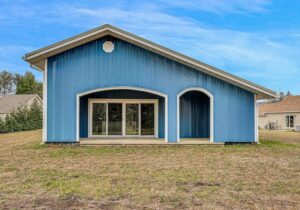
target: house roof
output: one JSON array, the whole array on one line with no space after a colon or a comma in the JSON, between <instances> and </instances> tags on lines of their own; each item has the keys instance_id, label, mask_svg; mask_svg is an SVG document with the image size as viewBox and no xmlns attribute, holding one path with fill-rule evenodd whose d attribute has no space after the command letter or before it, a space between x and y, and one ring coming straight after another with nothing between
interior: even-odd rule
<instances>
[{"instance_id":1,"label":"house roof","mask_svg":"<svg viewBox=\"0 0 300 210\"><path fill-rule=\"evenodd\" d=\"M270 103L262 104L258 106L259 114L259 116L263 116L266 113L283 113L300 112L300 95L296 96L289 96L282 100L282 101Z\"/></svg>"},{"instance_id":2,"label":"house roof","mask_svg":"<svg viewBox=\"0 0 300 210\"><path fill-rule=\"evenodd\" d=\"M0 114L9 114L11 113L20 107L25 105L35 98L37 98L40 100L41 100L39 96L34 94L27 94L29 95L23 94L25 95L19 94L21 95L6 95L0 96Z\"/></svg>"},{"instance_id":3,"label":"house roof","mask_svg":"<svg viewBox=\"0 0 300 210\"><path fill-rule=\"evenodd\" d=\"M37 50L27 54L23 58L24 60L30 63L31 66L43 72L45 68L45 59L62 52L103 37L109 35L115 37L133 44L168 58L215 77L240 87L256 94L258 99L277 97L276 92L246 80L224 71L179 53L142 38L130 33L113 26L107 24L91 30L78 35L43 48Z\"/></svg>"}]
</instances>

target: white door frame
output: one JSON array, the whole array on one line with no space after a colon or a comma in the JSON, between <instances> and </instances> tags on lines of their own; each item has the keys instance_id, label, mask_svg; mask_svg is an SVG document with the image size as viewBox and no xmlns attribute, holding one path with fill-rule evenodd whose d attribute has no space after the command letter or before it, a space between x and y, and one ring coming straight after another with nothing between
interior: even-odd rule
<instances>
[{"instance_id":1,"label":"white door frame","mask_svg":"<svg viewBox=\"0 0 300 210\"><path fill-rule=\"evenodd\" d=\"M110 137L135 137L142 138L147 137L158 138L158 118L159 116L158 99L115 99L93 98L89 98L88 101L88 136L89 138L98 137L98 138L105 137L105 138ZM112 135L108 135L108 108L107 104L109 103L118 103L122 104L122 133L123 134L114 136ZM92 107L94 103L101 103L106 104L106 134L104 135L93 135L92 132L92 112L93 108ZM141 108L141 104L154 104L154 135L141 135L141 114L140 110ZM138 104L139 108L139 134L137 135L127 135L125 130L126 128L126 104Z\"/></svg>"},{"instance_id":2,"label":"white door frame","mask_svg":"<svg viewBox=\"0 0 300 210\"><path fill-rule=\"evenodd\" d=\"M157 95L158 95L164 98L165 108L165 142L168 142L168 95L164 93L157 91L149 89L139 87L125 86L111 86L113 87L108 87L98 88L90 90L85 91L77 94L76 97L76 141L79 142L80 138L80 97L93 93L98 92L100 92L112 90L133 90L151 93Z\"/></svg>"},{"instance_id":3,"label":"white door frame","mask_svg":"<svg viewBox=\"0 0 300 210\"><path fill-rule=\"evenodd\" d=\"M205 94L209 97L210 101L210 142L214 142L214 98L212 94L207 90L199 87L191 87L183 90L177 95L177 141L179 144L180 140L180 97L187 92L192 91L197 91L201 92Z\"/></svg>"}]
</instances>

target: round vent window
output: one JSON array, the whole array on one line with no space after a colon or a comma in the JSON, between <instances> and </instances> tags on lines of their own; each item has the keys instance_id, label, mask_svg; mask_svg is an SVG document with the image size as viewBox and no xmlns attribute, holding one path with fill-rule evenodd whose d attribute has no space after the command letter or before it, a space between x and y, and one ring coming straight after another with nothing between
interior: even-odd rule
<instances>
[{"instance_id":1,"label":"round vent window","mask_svg":"<svg viewBox=\"0 0 300 210\"><path fill-rule=\"evenodd\" d=\"M112 41L105 41L103 44L103 50L107 53L111 53L114 49L114 45Z\"/></svg>"}]
</instances>

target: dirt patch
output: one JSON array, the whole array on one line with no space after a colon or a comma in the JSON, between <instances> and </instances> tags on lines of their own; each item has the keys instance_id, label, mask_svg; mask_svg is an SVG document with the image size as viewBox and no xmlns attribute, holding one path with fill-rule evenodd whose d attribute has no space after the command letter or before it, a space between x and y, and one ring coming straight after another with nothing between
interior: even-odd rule
<instances>
[{"instance_id":1,"label":"dirt patch","mask_svg":"<svg viewBox=\"0 0 300 210\"><path fill-rule=\"evenodd\" d=\"M219 183L214 183L200 182L196 182L195 181L194 186L198 187L199 186L221 186L221 184Z\"/></svg>"}]
</instances>

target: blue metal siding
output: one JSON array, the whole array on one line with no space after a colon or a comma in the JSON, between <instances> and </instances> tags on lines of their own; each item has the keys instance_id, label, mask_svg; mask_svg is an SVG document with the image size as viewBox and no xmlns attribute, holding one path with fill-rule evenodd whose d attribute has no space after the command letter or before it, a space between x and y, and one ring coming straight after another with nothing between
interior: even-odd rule
<instances>
[{"instance_id":1,"label":"blue metal siding","mask_svg":"<svg viewBox=\"0 0 300 210\"><path fill-rule=\"evenodd\" d=\"M254 98L253 93L245 90L176 62L123 41L114 38L115 50L111 53L105 53L102 49L102 44L106 38L102 38L67 51L54 56L48 59L48 96L47 141L72 142L76 141L76 94L85 91L103 87L120 86L129 86L140 87L155 90L167 94L169 102L168 105L168 137L170 142L175 142L177 134L177 106L177 94L183 90L190 87L200 87L208 90L214 97L214 138L215 142L236 141L240 142L247 141L254 141Z\"/></svg>"},{"instance_id":2,"label":"blue metal siding","mask_svg":"<svg viewBox=\"0 0 300 210\"><path fill-rule=\"evenodd\" d=\"M158 118L159 118L158 123L158 134L159 138L164 138L165 125L164 116L165 113L164 108L164 99L163 97L152 94L145 92L129 90L112 90L110 91L106 91L95 93L89 94L81 97L80 102L80 137L88 137L88 98L92 98L119 99L158 99L158 111L159 109Z\"/></svg>"},{"instance_id":3,"label":"blue metal siding","mask_svg":"<svg viewBox=\"0 0 300 210\"><path fill-rule=\"evenodd\" d=\"M210 101L209 97L205 94L201 92L197 91L190 91L183 94L180 98L180 138L210 138Z\"/></svg>"}]
</instances>

